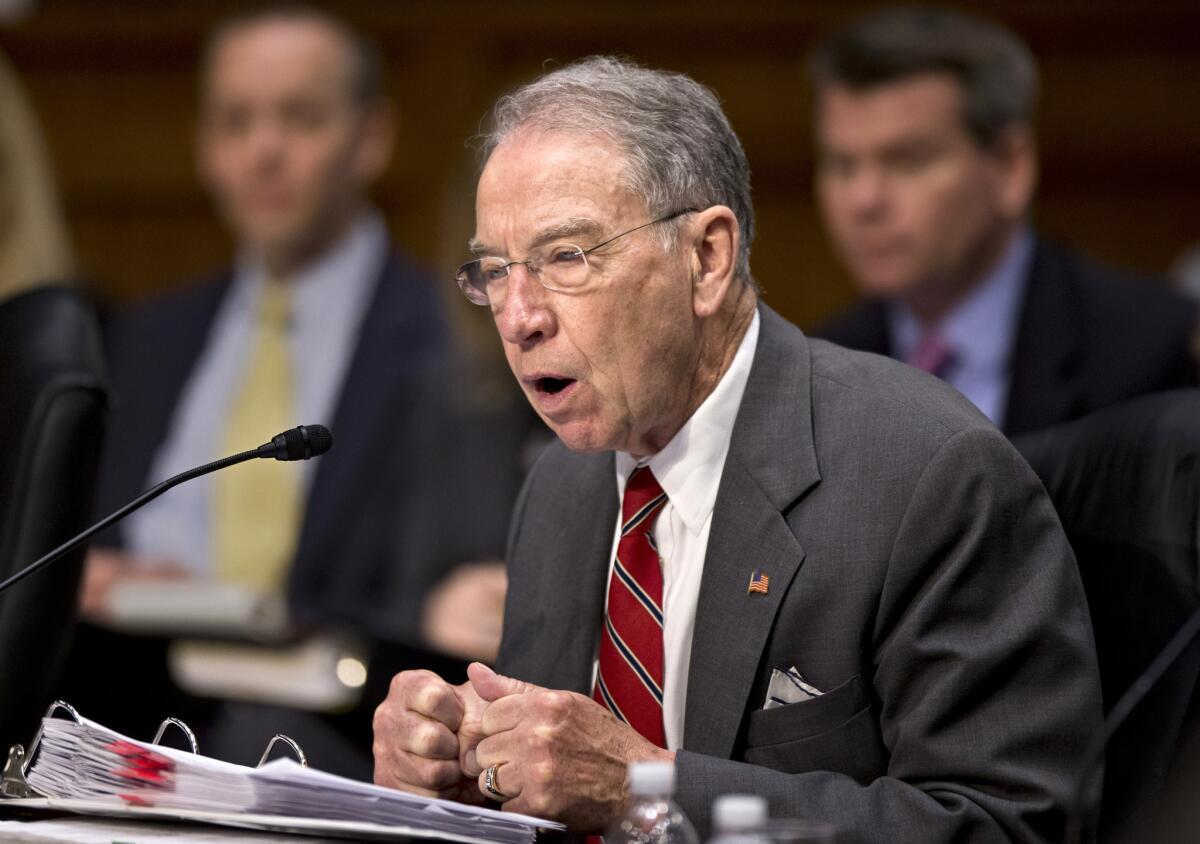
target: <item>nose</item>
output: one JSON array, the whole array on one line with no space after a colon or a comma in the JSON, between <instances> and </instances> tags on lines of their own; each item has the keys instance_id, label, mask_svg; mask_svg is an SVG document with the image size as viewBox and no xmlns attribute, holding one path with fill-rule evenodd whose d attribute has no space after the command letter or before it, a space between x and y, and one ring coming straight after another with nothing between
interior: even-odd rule
<instances>
[{"instance_id":1,"label":"nose","mask_svg":"<svg viewBox=\"0 0 1200 844\"><path fill-rule=\"evenodd\" d=\"M493 309L493 316L502 339L506 342L528 349L554 335L556 328L555 316L550 306L551 292L544 288L523 263L510 266L505 296L501 306Z\"/></svg>"},{"instance_id":2,"label":"nose","mask_svg":"<svg viewBox=\"0 0 1200 844\"><path fill-rule=\"evenodd\" d=\"M279 162L284 146L284 138L285 130L278 120L261 115L253 124L249 134L248 143L252 159L258 167L269 167Z\"/></svg>"},{"instance_id":3,"label":"nose","mask_svg":"<svg viewBox=\"0 0 1200 844\"><path fill-rule=\"evenodd\" d=\"M882 215L887 207L888 192L886 179L881 168L864 166L856 169L855 173L849 178L845 188L850 207L856 217L863 218L876 218Z\"/></svg>"}]
</instances>

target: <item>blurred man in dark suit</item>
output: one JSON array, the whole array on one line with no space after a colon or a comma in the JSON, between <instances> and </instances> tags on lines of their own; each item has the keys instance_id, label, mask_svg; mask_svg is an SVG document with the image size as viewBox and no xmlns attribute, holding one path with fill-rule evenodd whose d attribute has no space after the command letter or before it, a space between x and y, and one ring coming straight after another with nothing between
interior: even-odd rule
<instances>
[{"instance_id":1,"label":"blurred man in dark suit","mask_svg":"<svg viewBox=\"0 0 1200 844\"><path fill-rule=\"evenodd\" d=\"M423 630L461 630L467 656L492 656L498 643L505 582L502 563L475 563L443 579L453 564L499 557L518 476L519 417L465 410L438 292L414 266L392 250L384 220L366 196L389 162L394 129L377 50L338 20L319 10L291 5L260 9L228 20L212 35L204 61L197 169L237 242L236 261L215 277L142 306L114 321L110 345L117 406L101 481L98 510L107 513L160 479L265 441L298 423L323 423L335 432L334 451L316 463L253 462L182 485L131 517L89 558L83 600L85 614L104 620L115 585L132 580L180 578L224 584L265 595L286 595L294 619L307 624L347 626L400 641L421 643ZM469 518L461 518L463 501L471 502Z\"/></svg>"},{"instance_id":2,"label":"blurred man in dark suit","mask_svg":"<svg viewBox=\"0 0 1200 844\"><path fill-rule=\"evenodd\" d=\"M816 332L836 343L901 359L950 381L1006 433L1013 434L1068 420L1136 395L1195 383L1197 369L1187 341L1196 320L1196 308L1161 285L1127 277L1037 237L1028 220L1038 169L1033 123L1038 84L1036 64L1025 45L1004 28L954 11L907 8L874 12L829 37L811 54L810 71L816 94L817 192L833 244L868 299Z\"/></svg>"}]
</instances>

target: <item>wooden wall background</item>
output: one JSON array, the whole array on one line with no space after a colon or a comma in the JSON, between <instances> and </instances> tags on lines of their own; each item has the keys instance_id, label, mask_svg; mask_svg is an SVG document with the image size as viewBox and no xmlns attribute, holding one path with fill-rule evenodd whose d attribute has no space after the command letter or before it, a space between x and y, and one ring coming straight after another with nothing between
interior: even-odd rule
<instances>
[{"instance_id":1,"label":"wooden wall background","mask_svg":"<svg viewBox=\"0 0 1200 844\"><path fill-rule=\"evenodd\" d=\"M760 223L753 264L770 303L803 326L812 324L853 299L853 289L828 249L812 200L809 103L801 57L817 35L866 4L775 2L614 2L579 4L560 0L372 2L349 0L329 5L376 36L386 52L402 123L399 149L377 196L399 244L448 278L472 226L473 155L464 145L497 93L539 72L546 60L565 61L595 52L620 52L655 66L685 71L718 90L749 154ZM230 245L194 180L191 155L197 61L203 34L233 3L174 0L43 0L28 19L0 27L0 46L21 73L44 125L81 266L102 293L127 302L181 282L226 260ZM1004 21L1028 40L1041 63L1044 86L1039 130L1044 174L1035 216L1043 229L1108 261L1160 273L1177 253L1200 237L1200 3L1135 0L1017 1L964 4Z\"/></svg>"}]
</instances>

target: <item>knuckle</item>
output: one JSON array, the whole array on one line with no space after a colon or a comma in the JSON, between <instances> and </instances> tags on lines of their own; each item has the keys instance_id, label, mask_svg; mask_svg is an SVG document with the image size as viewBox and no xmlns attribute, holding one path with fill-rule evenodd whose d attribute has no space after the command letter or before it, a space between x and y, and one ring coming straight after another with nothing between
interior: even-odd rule
<instances>
[{"instance_id":1,"label":"knuckle","mask_svg":"<svg viewBox=\"0 0 1200 844\"><path fill-rule=\"evenodd\" d=\"M393 676L390 686L390 693L403 697L405 693L426 683L436 675L425 669L414 669L400 672Z\"/></svg>"},{"instance_id":2,"label":"knuckle","mask_svg":"<svg viewBox=\"0 0 1200 844\"><path fill-rule=\"evenodd\" d=\"M549 816L552 812L553 806L548 790L538 788L530 789L531 793L527 795L523 793L521 797L525 797L532 814L536 816L543 817Z\"/></svg>"},{"instance_id":3,"label":"knuckle","mask_svg":"<svg viewBox=\"0 0 1200 844\"><path fill-rule=\"evenodd\" d=\"M373 729L376 734L387 731L394 721L391 703L386 699L378 705L374 711L372 722Z\"/></svg>"},{"instance_id":4,"label":"knuckle","mask_svg":"<svg viewBox=\"0 0 1200 844\"><path fill-rule=\"evenodd\" d=\"M547 786L553 782L555 778L555 766L549 762L542 762L531 766L529 773L529 778L534 785L539 787L536 791L540 791L542 787Z\"/></svg>"},{"instance_id":5,"label":"knuckle","mask_svg":"<svg viewBox=\"0 0 1200 844\"><path fill-rule=\"evenodd\" d=\"M456 763L447 761L426 759L421 761L415 767L418 775L425 786L436 789L446 787L455 783L459 778Z\"/></svg>"},{"instance_id":6,"label":"knuckle","mask_svg":"<svg viewBox=\"0 0 1200 844\"><path fill-rule=\"evenodd\" d=\"M416 700L419 708L424 712L432 712L437 710L446 700L449 690L444 684L429 683L422 686L416 694Z\"/></svg>"},{"instance_id":7,"label":"knuckle","mask_svg":"<svg viewBox=\"0 0 1200 844\"><path fill-rule=\"evenodd\" d=\"M548 719L554 717L558 712L559 706L557 692L549 690L538 692L534 702L534 707L539 716L543 719Z\"/></svg>"},{"instance_id":8,"label":"knuckle","mask_svg":"<svg viewBox=\"0 0 1200 844\"><path fill-rule=\"evenodd\" d=\"M547 725L539 725L531 730L528 739L528 743L531 749L537 752L548 752L554 742L554 736L555 732L553 728Z\"/></svg>"},{"instance_id":9,"label":"knuckle","mask_svg":"<svg viewBox=\"0 0 1200 844\"><path fill-rule=\"evenodd\" d=\"M437 729L431 724L425 723L419 725L413 732L413 751L423 756L430 756L437 747L439 735Z\"/></svg>"},{"instance_id":10,"label":"knuckle","mask_svg":"<svg viewBox=\"0 0 1200 844\"><path fill-rule=\"evenodd\" d=\"M547 696L546 706L550 714L556 718L560 718L566 715L571 706L571 694L561 691L550 691Z\"/></svg>"}]
</instances>

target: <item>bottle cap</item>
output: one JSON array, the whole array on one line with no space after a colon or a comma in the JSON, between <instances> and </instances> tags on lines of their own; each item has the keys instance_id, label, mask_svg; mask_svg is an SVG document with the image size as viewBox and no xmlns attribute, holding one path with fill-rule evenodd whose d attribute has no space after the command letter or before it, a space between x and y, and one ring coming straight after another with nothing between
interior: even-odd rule
<instances>
[{"instance_id":1,"label":"bottle cap","mask_svg":"<svg viewBox=\"0 0 1200 844\"><path fill-rule=\"evenodd\" d=\"M633 795L649 795L668 794L673 792L675 776L674 765L668 762L634 762L629 765L629 774L630 790Z\"/></svg>"},{"instance_id":2,"label":"bottle cap","mask_svg":"<svg viewBox=\"0 0 1200 844\"><path fill-rule=\"evenodd\" d=\"M748 829L760 827L766 823L768 817L767 802L764 798L756 795L733 794L719 796L713 803L713 824L716 829Z\"/></svg>"}]
</instances>

